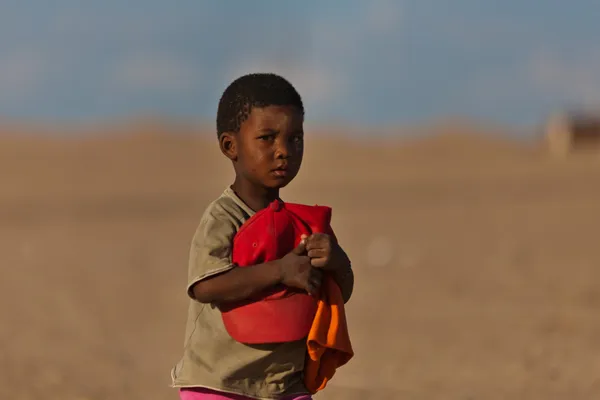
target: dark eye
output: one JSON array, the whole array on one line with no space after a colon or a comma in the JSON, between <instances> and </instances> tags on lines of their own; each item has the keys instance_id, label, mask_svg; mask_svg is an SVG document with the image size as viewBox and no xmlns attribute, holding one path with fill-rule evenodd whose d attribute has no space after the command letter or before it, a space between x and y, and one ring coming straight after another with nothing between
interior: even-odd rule
<instances>
[{"instance_id":1,"label":"dark eye","mask_svg":"<svg viewBox=\"0 0 600 400\"><path fill-rule=\"evenodd\" d=\"M293 142L298 144L303 142L303 136L301 135L296 135L292 137L292 140Z\"/></svg>"},{"instance_id":2,"label":"dark eye","mask_svg":"<svg viewBox=\"0 0 600 400\"><path fill-rule=\"evenodd\" d=\"M276 136L272 134L269 134L261 136L257 139L264 141L273 141L275 137Z\"/></svg>"}]
</instances>

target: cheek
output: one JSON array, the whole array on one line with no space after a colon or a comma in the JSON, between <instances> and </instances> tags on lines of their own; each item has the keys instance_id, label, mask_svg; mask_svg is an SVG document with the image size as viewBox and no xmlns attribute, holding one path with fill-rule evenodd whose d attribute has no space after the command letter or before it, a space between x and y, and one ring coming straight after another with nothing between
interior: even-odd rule
<instances>
[{"instance_id":1,"label":"cheek","mask_svg":"<svg viewBox=\"0 0 600 400\"><path fill-rule=\"evenodd\" d=\"M252 148L245 151L243 161L248 171L254 173L261 169L263 165L269 161L269 151L265 149L256 148Z\"/></svg>"},{"instance_id":2,"label":"cheek","mask_svg":"<svg viewBox=\"0 0 600 400\"><path fill-rule=\"evenodd\" d=\"M293 148L297 156L301 157L303 156L304 148L304 144L302 143L296 143Z\"/></svg>"},{"instance_id":3,"label":"cheek","mask_svg":"<svg viewBox=\"0 0 600 400\"><path fill-rule=\"evenodd\" d=\"M260 165L264 163L270 158L269 156L269 152L261 149L257 149L253 154L253 158L254 162L256 165Z\"/></svg>"}]
</instances>

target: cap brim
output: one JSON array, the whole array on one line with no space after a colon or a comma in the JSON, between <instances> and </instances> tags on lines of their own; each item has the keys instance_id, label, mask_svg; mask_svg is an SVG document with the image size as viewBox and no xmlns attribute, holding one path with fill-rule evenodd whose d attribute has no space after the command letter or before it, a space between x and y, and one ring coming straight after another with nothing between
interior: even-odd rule
<instances>
[{"instance_id":1,"label":"cap brim","mask_svg":"<svg viewBox=\"0 0 600 400\"><path fill-rule=\"evenodd\" d=\"M286 297L268 300L262 300L250 303L231 309L222 311L222 318L226 329L232 338L239 342L250 344L288 342L300 340L308 336L317 308L317 302L315 298L307 294L301 293L295 293Z\"/></svg>"}]
</instances>

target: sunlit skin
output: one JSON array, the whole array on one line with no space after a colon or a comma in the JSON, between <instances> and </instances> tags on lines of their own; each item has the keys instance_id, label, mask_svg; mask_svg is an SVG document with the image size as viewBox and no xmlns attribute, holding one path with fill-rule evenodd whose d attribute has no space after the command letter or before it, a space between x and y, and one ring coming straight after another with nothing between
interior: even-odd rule
<instances>
[{"instance_id":1,"label":"sunlit skin","mask_svg":"<svg viewBox=\"0 0 600 400\"><path fill-rule=\"evenodd\" d=\"M304 147L303 116L302 111L293 106L270 106L262 108L253 108L247 119L241 125L238 133L224 133L220 139L220 149L233 163L236 175L232 188L240 198L254 210L260 210L279 197L279 190L284 187L294 179L298 173L302 162Z\"/></svg>"}]
</instances>

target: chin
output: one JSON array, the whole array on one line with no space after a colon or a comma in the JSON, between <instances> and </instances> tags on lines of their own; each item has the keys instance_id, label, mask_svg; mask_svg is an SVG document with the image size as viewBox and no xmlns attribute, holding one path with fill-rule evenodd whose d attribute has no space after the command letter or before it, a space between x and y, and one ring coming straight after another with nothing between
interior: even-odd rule
<instances>
[{"instance_id":1,"label":"chin","mask_svg":"<svg viewBox=\"0 0 600 400\"><path fill-rule=\"evenodd\" d=\"M277 182L267 186L270 188L271 189L281 189L287 186L290 182L291 181L287 181L283 182Z\"/></svg>"},{"instance_id":2,"label":"chin","mask_svg":"<svg viewBox=\"0 0 600 400\"><path fill-rule=\"evenodd\" d=\"M276 180L268 182L264 186L270 189L280 189L285 187L294 179L292 178L290 179L280 180Z\"/></svg>"},{"instance_id":3,"label":"chin","mask_svg":"<svg viewBox=\"0 0 600 400\"><path fill-rule=\"evenodd\" d=\"M289 175L285 177L277 178L271 175L267 175L263 177L260 181L262 186L267 189L276 190L286 187L296 177L297 173Z\"/></svg>"}]
</instances>

